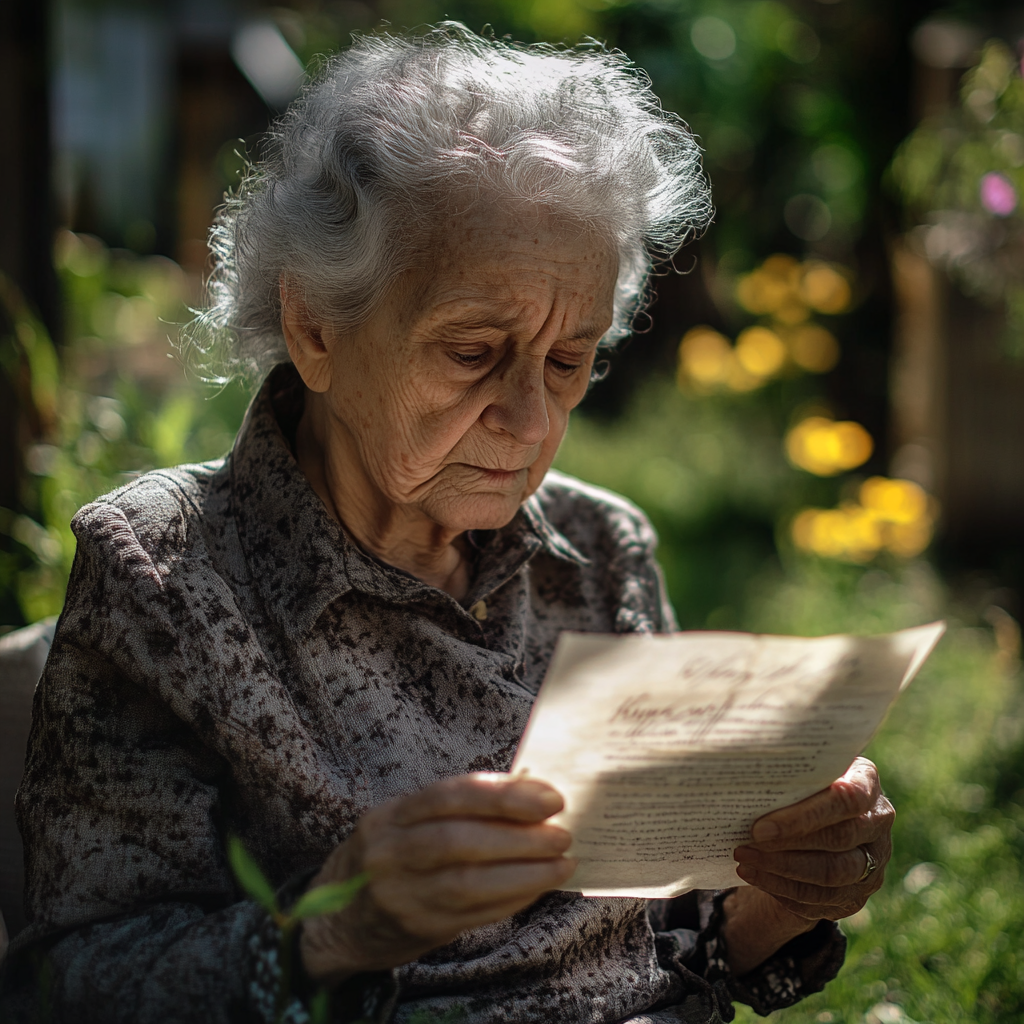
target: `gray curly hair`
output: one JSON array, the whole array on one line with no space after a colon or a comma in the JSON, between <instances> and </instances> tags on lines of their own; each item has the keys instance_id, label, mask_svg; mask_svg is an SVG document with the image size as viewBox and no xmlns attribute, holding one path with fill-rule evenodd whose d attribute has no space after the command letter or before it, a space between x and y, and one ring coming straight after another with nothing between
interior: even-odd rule
<instances>
[{"instance_id":1,"label":"gray curly hair","mask_svg":"<svg viewBox=\"0 0 1024 1024\"><path fill-rule=\"evenodd\" d=\"M221 382L240 377L254 383L288 356L280 325L279 283L284 275L299 284L310 318L346 331L367 321L399 273L421 264L432 233L483 194L498 202L540 205L606 237L620 256L613 324L601 343L610 346L626 334L644 301L650 272L706 227L712 215L710 191L694 138L680 118L663 110L646 76L623 55L592 42L570 49L541 44L527 46L480 37L457 22L444 22L417 37L359 36L348 50L328 58L270 135L268 156L251 167L235 194L228 194L209 236L215 266L207 284L209 304L184 331L185 353L209 380Z\"/></svg>"}]
</instances>

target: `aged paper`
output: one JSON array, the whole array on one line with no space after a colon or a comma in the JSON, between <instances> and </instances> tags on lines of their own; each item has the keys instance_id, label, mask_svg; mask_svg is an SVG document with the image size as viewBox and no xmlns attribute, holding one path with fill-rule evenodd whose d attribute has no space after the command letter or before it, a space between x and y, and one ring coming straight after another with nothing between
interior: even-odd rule
<instances>
[{"instance_id":1,"label":"aged paper","mask_svg":"<svg viewBox=\"0 0 1024 1024\"><path fill-rule=\"evenodd\" d=\"M885 636L803 638L700 632L662 636L562 634L511 770L551 782L564 796L567 807L552 820L573 833L570 854L581 862L564 889L595 896L672 897L694 888L711 889L740 885L731 851L749 839L751 825L760 815L800 800L824 788L843 773L879 727L891 703L918 670L945 629L941 622Z\"/></svg>"}]
</instances>

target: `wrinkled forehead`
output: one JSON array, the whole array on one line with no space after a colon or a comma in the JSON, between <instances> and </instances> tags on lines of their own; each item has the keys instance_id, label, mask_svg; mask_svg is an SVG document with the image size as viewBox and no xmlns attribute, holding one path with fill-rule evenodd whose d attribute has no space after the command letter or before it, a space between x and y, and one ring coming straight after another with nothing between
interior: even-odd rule
<instances>
[{"instance_id":1,"label":"wrinkled forehead","mask_svg":"<svg viewBox=\"0 0 1024 1024\"><path fill-rule=\"evenodd\" d=\"M421 261L396 283L396 293L405 308L405 319L457 310L471 318L476 309L496 322L513 321L526 307L560 304L574 323L566 329L588 338L599 325L601 335L611 324L618 264L615 246L601 232L533 205L519 209L480 205L450 220L436 232Z\"/></svg>"}]
</instances>

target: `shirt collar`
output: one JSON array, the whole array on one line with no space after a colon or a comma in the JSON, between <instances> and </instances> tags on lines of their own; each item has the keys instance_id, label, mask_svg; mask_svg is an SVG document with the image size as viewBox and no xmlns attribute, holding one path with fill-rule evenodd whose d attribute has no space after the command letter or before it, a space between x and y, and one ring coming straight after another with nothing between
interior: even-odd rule
<instances>
[{"instance_id":1,"label":"shirt collar","mask_svg":"<svg viewBox=\"0 0 1024 1024\"><path fill-rule=\"evenodd\" d=\"M249 407L231 454L233 510L242 546L260 592L279 620L307 633L330 604L353 589L394 604L441 600L454 606L474 624L466 608L499 588L540 550L561 561L583 566L588 561L548 520L536 495L528 499L507 526L476 539L480 549L476 575L466 605L458 605L448 595L404 572L383 563L364 552L329 513L298 467L285 433L293 433L302 409L304 388L292 365L281 365L270 374Z\"/></svg>"}]
</instances>

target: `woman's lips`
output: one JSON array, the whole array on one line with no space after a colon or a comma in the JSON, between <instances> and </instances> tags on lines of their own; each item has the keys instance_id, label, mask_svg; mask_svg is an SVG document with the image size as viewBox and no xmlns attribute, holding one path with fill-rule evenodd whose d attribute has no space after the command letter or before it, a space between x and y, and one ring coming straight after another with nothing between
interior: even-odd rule
<instances>
[{"instance_id":1,"label":"woman's lips","mask_svg":"<svg viewBox=\"0 0 1024 1024\"><path fill-rule=\"evenodd\" d=\"M486 467L474 466L488 484L500 487L506 487L518 484L526 472L526 468L515 470L503 470L491 469Z\"/></svg>"}]
</instances>

